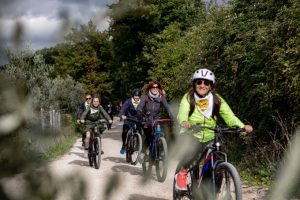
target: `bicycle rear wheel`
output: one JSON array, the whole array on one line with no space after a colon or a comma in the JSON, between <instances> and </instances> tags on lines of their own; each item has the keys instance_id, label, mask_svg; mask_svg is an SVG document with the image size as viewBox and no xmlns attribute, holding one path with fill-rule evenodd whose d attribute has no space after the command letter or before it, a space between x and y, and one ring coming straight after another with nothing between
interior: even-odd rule
<instances>
[{"instance_id":1,"label":"bicycle rear wheel","mask_svg":"<svg viewBox=\"0 0 300 200\"><path fill-rule=\"evenodd\" d=\"M96 137L94 141L94 146L93 144L94 150L93 148L94 152L93 150L94 165L96 169L99 169L100 168L101 160L101 142L100 137Z\"/></svg>"},{"instance_id":2,"label":"bicycle rear wheel","mask_svg":"<svg viewBox=\"0 0 300 200\"><path fill-rule=\"evenodd\" d=\"M216 200L242 200L242 189L241 184L240 177L236 169L233 165L229 163L224 162L219 164L218 164L215 171L216 187Z\"/></svg>"},{"instance_id":3,"label":"bicycle rear wheel","mask_svg":"<svg viewBox=\"0 0 300 200\"><path fill-rule=\"evenodd\" d=\"M155 161L156 169L156 173L158 181L161 182L165 181L167 175L168 161L168 152L167 143L164 137L160 137L160 138L157 143L157 148L158 156Z\"/></svg>"}]
</instances>

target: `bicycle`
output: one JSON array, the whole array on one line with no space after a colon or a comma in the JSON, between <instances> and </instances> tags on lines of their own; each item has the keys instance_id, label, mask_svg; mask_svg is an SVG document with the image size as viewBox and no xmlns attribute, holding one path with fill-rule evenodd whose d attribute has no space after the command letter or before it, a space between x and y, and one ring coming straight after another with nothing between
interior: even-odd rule
<instances>
[{"instance_id":1,"label":"bicycle","mask_svg":"<svg viewBox=\"0 0 300 200\"><path fill-rule=\"evenodd\" d=\"M161 130L160 123L167 122L173 122L173 120L171 119L157 119L159 120L155 120L152 126L154 128L153 131L153 138L150 144L145 153L145 158L143 162L142 161L142 166L144 175L148 175L151 173L152 167L155 163L156 168L156 172L157 178L159 182L163 182L166 179L167 173L168 149L166 139L164 138L164 134Z\"/></svg>"},{"instance_id":2,"label":"bicycle","mask_svg":"<svg viewBox=\"0 0 300 200\"><path fill-rule=\"evenodd\" d=\"M85 122L86 125L93 125L93 127L91 129L91 133L88 151L88 155L89 165L92 166L94 165L95 169L99 169L100 168L101 160L102 145L101 142L101 134L98 129L98 125L101 123L107 123L106 120L101 119L101 120L94 122Z\"/></svg>"},{"instance_id":3,"label":"bicycle","mask_svg":"<svg viewBox=\"0 0 300 200\"><path fill-rule=\"evenodd\" d=\"M136 165L138 161L138 159L142 150L142 138L140 133L139 132L141 129L141 125L142 125L137 119L128 117L125 119L133 123L130 124L130 129L127 133L126 142L126 162L133 164L131 165Z\"/></svg>"},{"instance_id":4,"label":"bicycle","mask_svg":"<svg viewBox=\"0 0 300 200\"><path fill-rule=\"evenodd\" d=\"M227 154L221 150L221 145L219 135L222 133L240 133L246 131L242 128L235 127L231 128L222 128L218 126L215 128L210 128L205 126L193 125L192 128L192 132L197 132L205 128L215 131L215 136L213 141L210 145L209 144L201 155L187 171L187 191L180 191L175 188L176 181L174 177L173 190L173 200L186 199L211 199L242 200L242 190L240 178L239 173L233 165L227 161ZM178 166L175 175L179 170Z\"/></svg>"}]
</instances>

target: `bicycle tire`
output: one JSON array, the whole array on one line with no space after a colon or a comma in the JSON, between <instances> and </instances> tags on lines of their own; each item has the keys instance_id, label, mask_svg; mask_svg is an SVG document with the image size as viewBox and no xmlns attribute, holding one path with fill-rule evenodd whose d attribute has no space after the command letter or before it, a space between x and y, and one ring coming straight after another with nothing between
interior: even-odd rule
<instances>
[{"instance_id":1,"label":"bicycle tire","mask_svg":"<svg viewBox=\"0 0 300 200\"><path fill-rule=\"evenodd\" d=\"M126 162L131 163L131 154L132 150L131 143L131 139L130 135L132 130L130 128L128 132L127 131L126 144Z\"/></svg>"},{"instance_id":2,"label":"bicycle tire","mask_svg":"<svg viewBox=\"0 0 300 200\"><path fill-rule=\"evenodd\" d=\"M240 177L237 170L236 169L232 164L226 162L222 162L216 166L215 174L216 180L216 200L222 200L224 199L229 200L242 200L242 190Z\"/></svg>"},{"instance_id":3,"label":"bicycle tire","mask_svg":"<svg viewBox=\"0 0 300 200\"><path fill-rule=\"evenodd\" d=\"M152 167L153 162L151 157L150 156L150 152L149 148L151 147L148 147L144 153L145 153L144 157L144 161L142 163L143 174L147 177L151 175Z\"/></svg>"},{"instance_id":4,"label":"bicycle tire","mask_svg":"<svg viewBox=\"0 0 300 200\"><path fill-rule=\"evenodd\" d=\"M159 182L164 182L166 178L167 174L168 162L168 149L166 140L164 137L160 137L160 138L157 143L156 148L157 146L158 157L155 161L156 171L157 178Z\"/></svg>"},{"instance_id":5,"label":"bicycle tire","mask_svg":"<svg viewBox=\"0 0 300 200\"><path fill-rule=\"evenodd\" d=\"M96 137L96 139L94 141L94 165L96 169L99 169L100 168L101 160L101 142L100 137Z\"/></svg>"},{"instance_id":6,"label":"bicycle tire","mask_svg":"<svg viewBox=\"0 0 300 200\"><path fill-rule=\"evenodd\" d=\"M136 165L138 161L138 159L142 150L142 138L140 134L136 132L134 135L133 140L131 145L132 149L132 154L130 155L131 157L131 163L132 165Z\"/></svg>"}]
</instances>

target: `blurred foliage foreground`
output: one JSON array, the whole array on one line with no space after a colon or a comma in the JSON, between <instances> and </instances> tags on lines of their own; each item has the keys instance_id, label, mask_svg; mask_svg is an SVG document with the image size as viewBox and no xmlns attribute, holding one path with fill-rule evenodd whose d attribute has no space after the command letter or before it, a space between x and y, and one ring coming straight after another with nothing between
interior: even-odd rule
<instances>
[{"instance_id":1,"label":"blurred foliage foreground","mask_svg":"<svg viewBox=\"0 0 300 200\"><path fill-rule=\"evenodd\" d=\"M44 165L41 155L46 148L54 142L69 136L70 131L63 134L55 133L50 134L45 131L42 131L37 117L32 106L32 101L29 97L28 89L21 82L12 84L11 80L1 74L0 81L0 97L2 104L0 108L0 141L1 145L0 156L0 199L55 199L61 191L70 192L67 196L71 199L83 199L84 189L83 181L77 176L67 177L63 180L55 180L51 175L48 169ZM17 184L17 187L11 187L11 184ZM5 194L8 190L9 195ZM14 189L18 191L10 191Z\"/></svg>"}]
</instances>

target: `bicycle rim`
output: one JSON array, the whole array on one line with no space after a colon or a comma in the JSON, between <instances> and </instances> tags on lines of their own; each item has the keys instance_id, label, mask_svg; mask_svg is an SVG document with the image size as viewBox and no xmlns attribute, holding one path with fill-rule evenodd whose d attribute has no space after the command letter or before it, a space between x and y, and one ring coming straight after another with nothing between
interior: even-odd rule
<instances>
[{"instance_id":1,"label":"bicycle rim","mask_svg":"<svg viewBox=\"0 0 300 200\"><path fill-rule=\"evenodd\" d=\"M133 146L132 144L133 148L132 159L132 164L136 165L138 161L138 159L142 150L142 138L140 134L139 133L135 133L134 135Z\"/></svg>"},{"instance_id":2,"label":"bicycle rim","mask_svg":"<svg viewBox=\"0 0 300 200\"><path fill-rule=\"evenodd\" d=\"M236 169L232 164L223 162L225 163L220 163L217 167L215 172L216 184L216 200L241 200L242 198L242 191L240 178L238 173Z\"/></svg>"},{"instance_id":3,"label":"bicycle rim","mask_svg":"<svg viewBox=\"0 0 300 200\"><path fill-rule=\"evenodd\" d=\"M101 141L99 137L96 137L95 141L94 142L94 160L95 168L98 169L100 168L101 158Z\"/></svg>"},{"instance_id":4,"label":"bicycle rim","mask_svg":"<svg viewBox=\"0 0 300 200\"><path fill-rule=\"evenodd\" d=\"M131 161L131 155L133 150L132 145L131 138L130 134L131 136L131 130L129 130L127 134L126 145L126 162L130 163Z\"/></svg>"},{"instance_id":5,"label":"bicycle rim","mask_svg":"<svg viewBox=\"0 0 300 200\"><path fill-rule=\"evenodd\" d=\"M159 141L157 143L157 147L158 157L155 162L156 166L156 172L157 178L159 182L163 182L166 178L167 174L167 169L168 163L167 165L168 157L168 151L167 144L165 138L161 137Z\"/></svg>"}]
</instances>

